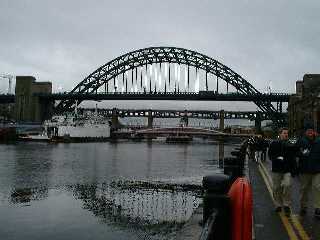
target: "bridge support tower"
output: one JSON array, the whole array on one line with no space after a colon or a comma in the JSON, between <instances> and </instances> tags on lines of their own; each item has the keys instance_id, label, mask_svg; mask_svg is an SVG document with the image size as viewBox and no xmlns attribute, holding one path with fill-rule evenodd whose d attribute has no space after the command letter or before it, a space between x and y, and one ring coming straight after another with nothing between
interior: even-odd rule
<instances>
[{"instance_id":1,"label":"bridge support tower","mask_svg":"<svg viewBox=\"0 0 320 240\"><path fill-rule=\"evenodd\" d=\"M188 127L189 120L188 117L188 112L186 109L184 112L184 115L181 119L181 123L182 123L184 127Z\"/></svg>"},{"instance_id":2,"label":"bridge support tower","mask_svg":"<svg viewBox=\"0 0 320 240\"><path fill-rule=\"evenodd\" d=\"M220 113L220 118L219 129L222 133L224 130L224 110L221 110Z\"/></svg>"},{"instance_id":3,"label":"bridge support tower","mask_svg":"<svg viewBox=\"0 0 320 240\"><path fill-rule=\"evenodd\" d=\"M261 125L262 127L262 122L261 113L257 112L255 120L255 130L256 134L261 134L262 130Z\"/></svg>"},{"instance_id":4,"label":"bridge support tower","mask_svg":"<svg viewBox=\"0 0 320 240\"><path fill-rule=\"evenodd\" d=\"M16 121L21 122L42 122L47 119L51 119L53 112L53 102L51 101L44 100L38 96L33 95L40 93L52 94L52 82L36 82L36 79L32 76L16 76L15 101L15 117Z\"/></svg>"},{"instance_id":5,"label":"bridge support tower","mask_svg":"<svg viewBox=\"0 0 320 240\"><path fill-rule=\"evenodd\" d=\"M148 110L148 117L147 126L148 128L152 128L153 126L153 121L152 110Z\"/></svg>"},{"instance_id":6,"label":"bridge support tower","mask_svg":"<svg viewBox=\"0 0 320 240\"><path fill-rule=\"evenodd\" d=\"M114 130L118 129L119 127L119 125L118 112L116 108L113 108L112 110L111 125L111 129Z\"/></svg>"}]
</instances>

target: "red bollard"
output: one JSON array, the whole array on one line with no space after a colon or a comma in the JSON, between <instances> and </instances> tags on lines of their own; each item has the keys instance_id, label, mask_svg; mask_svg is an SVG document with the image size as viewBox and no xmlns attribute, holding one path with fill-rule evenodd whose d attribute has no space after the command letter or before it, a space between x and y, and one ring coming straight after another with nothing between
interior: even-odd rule
<instances>
[{"instance_id":1,"label":"red bollard","mask_svg":"<svg viewBox=\"0 0 320 240\"><path fill-rule=\"evenodd\" d=\"M252 190L250 184L246 178L238 178L232 185L228 193L230 198L231 208L231 218L232 240L252 240L252 222L253 218L252 213Z\"/></svg>"}]
</instances>

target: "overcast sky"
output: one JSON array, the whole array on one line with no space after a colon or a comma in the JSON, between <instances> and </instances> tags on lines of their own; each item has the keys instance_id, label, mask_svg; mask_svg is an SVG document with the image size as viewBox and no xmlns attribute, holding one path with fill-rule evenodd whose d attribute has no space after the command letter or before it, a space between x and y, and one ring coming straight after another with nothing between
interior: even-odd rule
<instances>
[{"instance_id":1,"label":"overcast sky","mask_svg":"<svg viewBox=\"0 0 320 240\"><path fill-rule=\"evenodd\" d=\"M305 73L319 73L320 37L320 0L302 0L238 0L230 1L200 0L196 1L186 0L167 0L157 1L147 0L123 1L119 0L105 1L57 0L53 1L37 0L0 0L0 73L19 75L33 75L40 81L52 81L54 90L61 86L66 90L71 90L75 85L100 66L116 57L133 50L153 46L175 46L194 50L207 55L225 64L246 79L259 90L263 91L270 83L275 91L295 92L295 81L301 79ZM1 78L0 91L5 92L7 87Z\"/></svg>"}]
</instances>

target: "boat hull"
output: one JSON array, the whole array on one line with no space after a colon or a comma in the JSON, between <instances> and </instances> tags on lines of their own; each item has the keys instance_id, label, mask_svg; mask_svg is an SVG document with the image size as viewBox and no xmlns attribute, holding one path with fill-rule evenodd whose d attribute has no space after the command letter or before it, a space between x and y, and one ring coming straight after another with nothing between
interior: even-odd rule
<instances>
[{"instance_id":1,"label":"boat hull","mask_svg":"<svg viewBox=\"0 0 320 240\"><path fill-rule=\"evenodd\" d=\"M13 141L17 139L16 128L14 127L0 127L0 142L4 142Z\"/></svg>"},{"instance_id":2,"label":"boat hull","mask_svg":"<svg viewBox=\"0 0 320 240\"><path fill-rule=\"evenodd\" d=\"M166 138L166 142L169 143L188 143L192 141L193 139L192 137L188 136L169 136Z\"/></svg>"}]
</instances>

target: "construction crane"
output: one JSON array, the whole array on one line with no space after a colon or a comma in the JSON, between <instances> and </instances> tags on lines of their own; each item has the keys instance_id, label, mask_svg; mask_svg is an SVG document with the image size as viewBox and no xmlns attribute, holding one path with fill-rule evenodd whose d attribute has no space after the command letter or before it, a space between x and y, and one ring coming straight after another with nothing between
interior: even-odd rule
<instances>
[{"instance_id":1,"label":"construction crane","mask_svg":"<svg viewBox=\"0 0 320 240\"><path fill-rule=\"evenodd\" d=\"M8 79L9 83L8 92L8 94L11 94L12 90L12 80L14 77L13 75L7 74L0 74L0 78L4 78Z\"/></svg>"}]
</instances>

